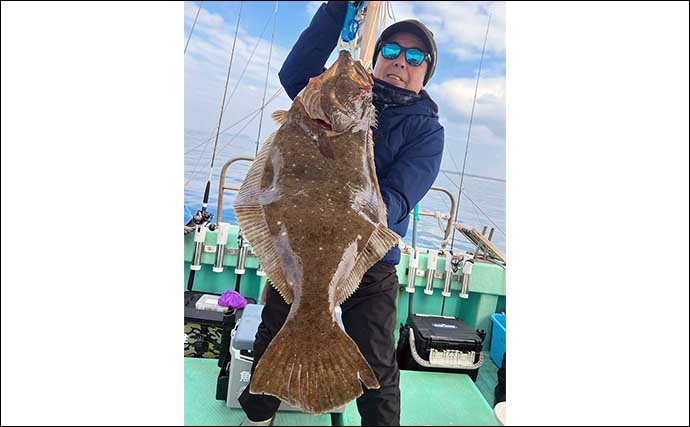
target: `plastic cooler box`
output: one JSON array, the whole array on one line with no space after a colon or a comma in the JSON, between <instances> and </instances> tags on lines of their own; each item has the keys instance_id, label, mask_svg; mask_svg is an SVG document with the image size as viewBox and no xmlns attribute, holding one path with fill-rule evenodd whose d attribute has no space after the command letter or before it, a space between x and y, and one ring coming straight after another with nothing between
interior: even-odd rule
<instances>
[{"instance_id":1,"label":"plastic cooler box","mask_svg":"<svg viewBox=\"0 0 690 427\"><path fill-rule=\"evenodd\" d=\"M255 338L261 319L261 314L264 306L256 304L248 304L244 309L241 317L232 332L230 348L229 350L231 357L228 388L226 406L233 408L239 408L241 407L238 401L239 397L249 383L253 358L253 346ZM278 411L299 411L301 410L282 402ZM341 317L341 311L339 307L336 310L336 319L341 328L344 330ZM345 410L345 406L335 409L330 413L343 413Z\"/></svg>"},{"instance_id":2,"label":"plastic cooler box","mask_svg":"<svg viewBox=\"0 0 690 427\"><path fill-rule=\"evenodd\" d=\"M506 315L504 314L495 313L490 316L493 324L491 346L490 353L490 357L497 367L501 367L504 354L506 350Z\"/></svg>"}]
</instances>

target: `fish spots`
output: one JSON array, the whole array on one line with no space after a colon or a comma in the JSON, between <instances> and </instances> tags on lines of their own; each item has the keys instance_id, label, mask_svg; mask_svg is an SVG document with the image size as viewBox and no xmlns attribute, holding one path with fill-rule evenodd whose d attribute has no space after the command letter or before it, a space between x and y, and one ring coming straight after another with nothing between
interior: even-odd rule
<instances>
[{"instance_id":1,"label":"fish spots","mask_svg":"<svg viewBox=\"0 0 690 427\"><path fill-rule=\"evenodd\" d=\"M359 240L363 239L362 238L362 237L359 233L357 236L358 241Z\"/></svg>"}]
</instances>

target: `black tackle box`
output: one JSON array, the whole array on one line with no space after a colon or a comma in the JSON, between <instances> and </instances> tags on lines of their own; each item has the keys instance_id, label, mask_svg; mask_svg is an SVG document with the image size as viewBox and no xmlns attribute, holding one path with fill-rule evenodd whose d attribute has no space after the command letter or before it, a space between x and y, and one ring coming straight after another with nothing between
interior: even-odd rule
<instances>
[{"instance_id":1,"label":"black tackle box","mask_svg":"<svg viewBox=\"0 0 690 427\"><path fill-rule=\"evenodd\" d=\"M408 318L407 324L401 325L397 353L397 358L400 369L407 370L442 372L453 373L463 373L469 375L474 382L476 380L479 368L483 362L482 352L484 339L486 335L484 330L475 330L462 320L451 317L416 314ZM416 351L416 356L412 353Z\"/></svg>"}]
</instances>

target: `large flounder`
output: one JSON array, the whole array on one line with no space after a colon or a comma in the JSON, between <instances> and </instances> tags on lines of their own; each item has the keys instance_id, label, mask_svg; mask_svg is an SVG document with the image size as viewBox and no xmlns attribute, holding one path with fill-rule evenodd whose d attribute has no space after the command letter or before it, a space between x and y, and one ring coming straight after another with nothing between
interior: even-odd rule
<instances>
[{"instance_id":1,"label":"large flounder","mask_svg":"<svg viewBox=\"0 0 690 427\"><path fill-rule=\"evenodd\" d=\"M399 236L387 228L386 212L376 177L370 126L375 126L375 111L371 101L373 81L359 61L353 61L348 51L341 51L336 62L321 75L311 79L303 91L298 95L289 111L276 112L273 116L282 125L265 143L253 163L234 202L234 207L241 230L251 244L273 285L291 307L285 324L272 341L256 367L250 386L250 393L272 395L309 413L324 413L346 404L364 393L360 381L368 388L380 388L377 378L354 342L337 326L334 310L356 290L365 272L385 255L399 240Z\"/></svg>"}]
</instances>

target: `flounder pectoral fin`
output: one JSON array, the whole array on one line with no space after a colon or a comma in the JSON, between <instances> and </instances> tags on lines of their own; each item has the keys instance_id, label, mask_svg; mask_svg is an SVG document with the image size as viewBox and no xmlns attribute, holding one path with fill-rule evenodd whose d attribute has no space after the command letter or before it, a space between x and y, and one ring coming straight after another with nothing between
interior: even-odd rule
<instances>
[{"instance_id":1,"label":"flounder pectoral fin","mask_svg":"<svg viewBox=\"0 0 690 427\"><path fill-rule=\"evenodd\" d=\"M384 225L380 224L371 235L364 248L356 258L354 267L347 278L337 285L335 296L335 304L340 305L356 291L364 274L390 250L395 244L399 242L400 237L394 232Z\"/></svg>"},{"instance_id":2,"label":"flounder pectoral fin","mask_svg":"<svg viewBox=\"0 0 690 427\"><path fill-rule=\"evenodd\" d=\"M282 271L274 238L267 224L263 208L259 201L259 196L262 191L261 184L263 175L269 160L275 134L274 132L265 142L251 166L233 204L237 219L242 233L252 246L271 283L287 303L291 304L293 300L293 293Z\"/></svg>"},{"instance_id":3,"label":"flounder pectoral fin","mask_svg":"<svg viewBox=\"0 0 690 427\"><path fill-rule=\"evenodd\" d=\"M272 118L276 123L281 125L287 122L288 112L287 110L276 110L278 111L273 112L271 116Z\"/></svg>"}]
</instances>

